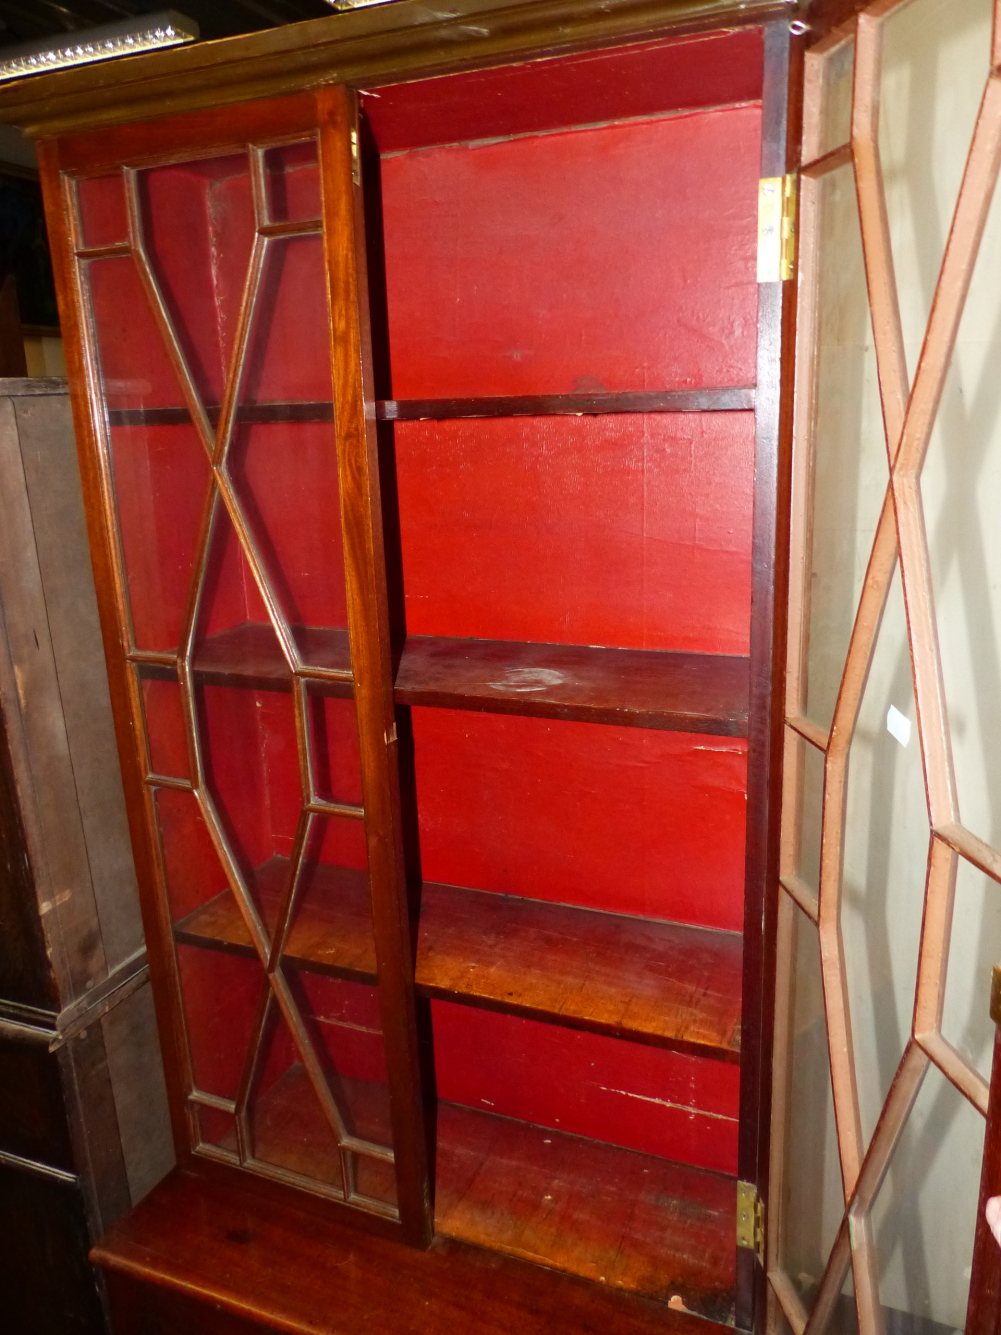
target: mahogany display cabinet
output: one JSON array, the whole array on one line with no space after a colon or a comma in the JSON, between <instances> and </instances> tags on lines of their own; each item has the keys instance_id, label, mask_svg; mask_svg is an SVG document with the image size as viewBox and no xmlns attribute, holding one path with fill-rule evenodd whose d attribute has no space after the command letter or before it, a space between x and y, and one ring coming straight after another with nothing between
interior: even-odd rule
<instances>
[{"instance_id":1,"label":"mahogany display cabinet","mask_svg":"<svg viewBox=\"0 0 1001 1335\"><path fill-rule=\"evenodd\" d=\"M179 1167L98 1249L119 1330L656 1330L701 1317L750 1329L760 1308L760 1204L764 1194L775 833L788 447L792 181L801 25L789 4L456 2L445 15L403 0L277 31L28 81L0 96L0 115L36 134L58 279L94 561Z\"/></svg>"}]
</instances>

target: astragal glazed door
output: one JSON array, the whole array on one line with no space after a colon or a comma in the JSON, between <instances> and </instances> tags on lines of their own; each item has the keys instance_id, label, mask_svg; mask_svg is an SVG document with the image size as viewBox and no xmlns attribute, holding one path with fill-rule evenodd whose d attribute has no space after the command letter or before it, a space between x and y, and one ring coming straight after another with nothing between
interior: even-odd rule
<instances>
[{"instance_id":1,"label":"astragal glazed door","mask_svg":"<svg viewBox=\"0 0 1001 1335\"><path fill-rule=\"evenodd\" d=\"M876 0L806 56L789 645L768 1238L769 1327L817 1335L846 1319L865 1335L933 1323L952 1330L965 1324L994 1030L988 1015L991 967L1001 955L1001 694L1001 423L997 367L1001 281L1001 225L994 204L1001 153L1001 7L988 0Z\"/></svg>"}]
</instances>

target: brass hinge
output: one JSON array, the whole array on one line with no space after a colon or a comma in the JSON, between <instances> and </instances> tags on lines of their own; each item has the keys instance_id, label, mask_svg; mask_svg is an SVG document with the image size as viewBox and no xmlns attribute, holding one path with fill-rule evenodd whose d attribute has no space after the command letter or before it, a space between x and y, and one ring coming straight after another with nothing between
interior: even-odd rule
<instances>
[{"instance_id":1,"label":"brass hinge","mask_svg":"<svg viewBox=\"0 0 1001 1335\"><path fill-rule=\"evenodd\" d=\"M359 135L357 128L350 129L350 144L352 167L352 178L355 185L361 185L361 165Z\"/></svg>"},{"instance_id":2,"label":"brass hinge","mask_svg":"<svg viewBox=\"0 0 1001 1335\"><path fill-rule=\"evenodd\" d=\"M990 1008L990 1017L997 1026L1001 1027L1001 964L993 966Z\"/></svg>"},{"instance_id":3,"label":"brass hinge","mask_svg":"<svg viewBox=\"0 0 1001 1335\"><path fill-rule=\"evenodd\" d=\"M795 273L796 216L797 208L797 178L794 174L782 177L762 178L759 182L757 277L758 283L786 281L793 278Z\"/></svg>"},{"instance_id":4,"label":"brass hinge","mask_svg":"<svg viewBox=\"0 0 1001 1335\"><path fill-rule=\"evenodd\" d=\"M737 1245L754 1251L760 1263L764 1265L765 1222L764 1207L754 1184L738 1180L737 1187Z\"/></svg>"}]
</instances>

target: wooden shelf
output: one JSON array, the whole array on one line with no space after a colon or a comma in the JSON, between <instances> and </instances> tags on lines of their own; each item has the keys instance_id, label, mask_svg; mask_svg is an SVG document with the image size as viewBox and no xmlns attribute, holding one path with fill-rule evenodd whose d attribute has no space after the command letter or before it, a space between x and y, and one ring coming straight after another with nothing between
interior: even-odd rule
<instances>
[{"instance_id":1,"label":"wooden shelf","mask_svg":"<svg viewBox=\"0 0 1001 1335\"><path fill-rule=\"evenodd\" d=\"M747 736L749 675L746 657L504 641L409 636L399 657L395 677L395 698L398 703L731 736ZM271 627L249 623L207 638L199 647L195 661L195 677L204 684L290 691L292 677ZM350 671L350 650L346 630L306 627L297 632L305 661L323 667ZM175 680L173 668L141 662L143 676ZM317 686L328 694L351 696L351 682L326 681Z\"/></svg>"},{"instance_id":2,"label":"wooden shelf","mask_svg":"<svg viewBox=\"0 0 1001 1335\"><path fill-rule=\"evenodd\" d=\"M747 386L698 389L419 399L377 400L375 406L377 421L443 420L519 416L564 416L662 412L753 411L755 406L755 387ZM332 401L294 402L267 402L237 407L236 424L331 423L335 420ZM108 409L108 420L112 427L185 425L193 421L187 406L186 405ZM220 405L208 405L205 412L213 428L218 424Z\"/></svg>"},{"instance_id":3,"label":"wooden shelf","mask_svg":"<svg viewBox=\"0 0 1001 1335\"><path fill-rule=\"evenodd\" d=\"M195 679L203 684L291 692L292 676L273 628L267 624L245 623L208 637L199 644L194 659ZM293 629L303 658L308 663L322 668L344 671L351 671L348 630L336 628L298 627ZM143 677L176 681L176 673L173 668L140 660L139 667ZM350 697L353 693L352 682L328 680L314 684L326 694Z\"/></svg>"},{"instance_id":4,"label":"wooden shelf","mask_svg":"<svg viewBox=\"0 0 1001 1335\"><path fill-rule=\"evenodd\" d=\"M749 680L748 660L742 657L504 641L411 636L406 641L396 674L395 699L400 703L735 736L747 735Z\"/></svg>"},{"instance_id":5,"label":"wooden shelf","mask_svg":"<svg viewBox=\"0 0 1001 1335\"><path fill-rule=\"evenodd\" d=\"M419 994L524 1016L729 1062L739 1061L741 1001L741 937L736 934L594 911L470 889L428 883L423 886L415 979ZM310 870L288 941L285 959L304 970L373 983L376 967L367 877L363 873L317 865ZM174 928L177 942L254 957L250 935L232 893L227 889L178 923ZM274 857L254 874L254 894L269 930L273 929L288 868L287 859Z\"/></svg>"},{"instance_id":6,"label":"wooden shelf","mask_svg":"<svg viewBox=\"0 0 1001 1335\"><path fill-rule=\"evenodd\" d=\"M376 402L376 418L387 421L446 420L481 418L598 415L659 412L664 413L720 411L752 411L755 406L755 387L728 387L675 391L637 391L456 398L386 400Z\"/></svg>"},{"instance_id":7,"label":"wooden shelf","mask_svg":"<svg viewBox=\"0 0 1001 1335\"><path fill-rule=\"evenodd\" d=\"M735 1282L736 1184L732 1178L662 1158L457 1105L443 1103L438 1106L434 1227L449 1237L666 1303L679 1298L687 1312L732 1325ZM301 1065L295 1065L268 1091L255 1122L256 1161L327 1184L340 1183L340 1160L336 1144ZM359 1133L389 1145L386 1089L360 1081L345 1081L341 1092ZM382 1191L390 1193L392 1174L374 1164Z\"/></svg>"},{"instance_id":8,"label":"wooden shelf","mask_svg":"<svg viewBox=\"0 0 1001 1335\"><path fill-rule=\"evenodd\" d=\"M742 972L742 937L737 934L593 911L494 893L426 883L423 887L416 967L417 988L423 995L529 1017L735 1063L739 1061Z\"/></svg>"},{"instance_id":9,"label":"wooden shelf","mask_svg":"<svg viewBox=\"0 0 1001 1335\"><path fill-rule=\"evenodd\" d=\"M307 880L286 946L285 960L306 970L374 985L377 977L368 877L364 872L315 864L306 871ZM174 934L176 942L257 958L247 925L232 893L228 888L175 924ZM253 880L253 895L270 933L274 929L288 872L288 859L275 856L256 870Z\"/></svg>"},{"instance_id":10,"label":"wooden shelf","mask_svg":"<svg viewBox=\"0 0 1001 1335\"><path fill-rule=\"evenodd\" d=\"M482 1112L445 1104L439 1106L435 1221L439 1233L661 1301L721 1323L733 1324L735 1295L736 1185L732 1178Z\"/></svg>"}]
</instances>

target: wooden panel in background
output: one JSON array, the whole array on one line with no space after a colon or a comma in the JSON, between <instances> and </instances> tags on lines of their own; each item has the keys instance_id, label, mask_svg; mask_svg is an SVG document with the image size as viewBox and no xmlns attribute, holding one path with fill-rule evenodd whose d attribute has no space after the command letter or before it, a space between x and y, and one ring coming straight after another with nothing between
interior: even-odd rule
<instances>
[{"instance_id":1,"label":"wooden panel in background","mask_svg":"<svg viewBox=\"0 0 1001 1335\"><path fill-rule=\"evenodd\" d=\"M407 630L410 634L739 655L747 654L751 586L750 548L754 463L753 414L740 412L492 419L397 423L394 428Z\"/></svg>"},{"instance_id":2,"label":"wooden panel in background","mask_svg":"<svg viewBox=\"0 0 1001 1335\"><path fill-rule=\"evenodd\" d=\"M594 52L557 60L538 60L380 88L377 96L362 95L364 108L382 153L438 144L539 132L577 125L759 99L762 83L762 29L750 28L680 41L637 44L623 50Z\"/></svg>"},{"instance_id":3,"label":"wooden panel in background","mask_svg":"<svg viewBox=\"0 0 1001 1335\"><path fill-rule=\"evenodd\" d=\"M436 1227L451 1236L623 1289L650 1295L712 1320L733 1322L736 1187L733 1179L469 1109L445 1105L439 1109Z\"/></svg>"},{"instance_id":4,"label":"wooden panel in background","mask_svg":"<svg viewBox=\"0 0 1001 1335\"><path fill-rule=\"evenodd\" d=\"M381 166L393 399L699 388L754 385L757 314L755 251L761 108L748 106L490 142L485 145L458 144L383 157Z\"/></svg>"},{"instance_id":5,"label":"wooden panel in background","mask_svg":"<svg viewBox=\"0 0 1001 1335\"><path fill-rule=\"evenodd\" d=\"M707 1169L728 1173L736 1172L739 1071L738 1065L445 1001L431 1001L438 1093L442 1100Z\"/></svg>"},{"instance_id":6,"label":"wooden panel in background","mask_svg":"<svg viewBox=\"0 0 1001 1335\"><path fill-rule=\"evenodd\" d=\"M745 836L746 743L740 739L451 710L412 709L423 879L697 926L741 930Z\"/></svg>"}]
</instances>

